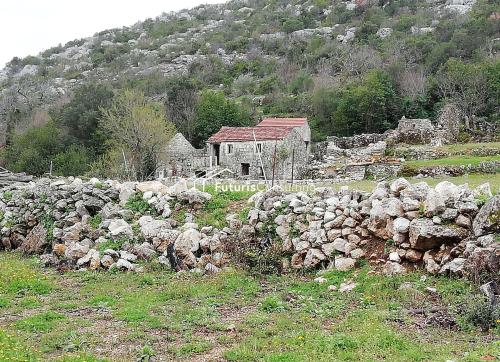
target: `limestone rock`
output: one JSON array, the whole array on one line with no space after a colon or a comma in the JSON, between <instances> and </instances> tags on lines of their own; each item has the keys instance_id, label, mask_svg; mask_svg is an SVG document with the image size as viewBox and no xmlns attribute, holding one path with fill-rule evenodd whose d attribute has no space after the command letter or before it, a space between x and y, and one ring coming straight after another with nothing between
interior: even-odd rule
<instances>
[{"instance_id":1,"label":"limestone rock","mask_svg":"<svg viewBox=\"0 0 500 362\"><path fill-rule=\"evenodd\" d=\"M346 271L355 267L356 265L356 260L352 258L344 257L336 257L334 262L334 266L336 270L342 271Z\"/></svg>"},{"instance_id":2,"label":"limestone rock","mask_svg":"<svg viewBox=\"0 0 500 362\"><path fill-rule=\"evenodd\" d=\"M500 231L500 195L496 195L496 196L492 198L481 208L479 212L474 219L472 227L475 235L479 236Z\"/></svg>"},{"instance_id":3,"label":"limestone rock","mask_svg":"<svg viewBox=\"0 0 500 362\"><path fill-rule=\"evenodd\" d=\"M459 242L467 237L468 233L466 229L457 226L449 225L451 226L438 225L434 224L430 219L415 219L411 221L409 230L410 244L413 249L422 250L426 250L436 248L445 243Z\"/></svg>"},{"instance_id":4,"label":"limestone rock","mask_svg":"<svg viewBox=\"0 0 500 362\"><path fill-rule=\"evenodd\" d=\"M39 225L35 226L27 236L22 243L19 250L26 254L41 254L46 245L48 244L47 239L47 232L42 224L37 224Z\"/></svg>"},{"instance_id":5,"label":"limestone rock","mask_svg":"<svg viewBox=\"0 0 500 362\"><path fill-rule=\"evenodd\" d=\"M390 275L401 274L405 272L405 268L400 264L396 262L389 261L384 265L383 269L383 273L387 275Z\"/></svg>"},{"instance_id":6,"label":"limestone rock","mask_svg":"<svg viewBox=\"0 0 500 362\"><path fill-rule=\"evenodd\" d=\"M317 266L323 261L327 258L326 257L321 250L313 248L312 248L310 249L309 249L306 255L304 260L303 265L306 268L313 268Z\"/></svg>"},{"instance_id":7,"label":"limestone rock","mask_svg":"<svg viewBox=\"0 0 500 362\"><path fill-rule=\"evenodd\" d=\"M133 237L133 232L132 228L125 220L121 219L115 219L111 221L108 227L108 228L112 236L125 236L131 238Z\"/></svg>"}]
</instances>

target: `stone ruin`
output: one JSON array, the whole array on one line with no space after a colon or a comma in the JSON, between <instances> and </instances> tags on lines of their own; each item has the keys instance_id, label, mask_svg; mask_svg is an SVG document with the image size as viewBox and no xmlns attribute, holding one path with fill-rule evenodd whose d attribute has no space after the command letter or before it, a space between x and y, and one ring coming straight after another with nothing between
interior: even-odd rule
<instances>
[{"instance_id":1,"label":"stone ruin","mask_svg":"<svg viewBox=\"0 0 500 362\"><path fill-rule=\"evenodd\" d=\"M390 176L396 176L401 168L399 161L385 156L385 151L387 147L386 141L389 136L388 132L381 134L367 134L357 135L350 137L328 137L326 142L319 146L320 151L315 154L315 160L311 166L315 178L324 178L342 180L360 180L364 179L368 176L378 179Z\"/></svg>"},{"instance_id":2,"label":"stone ruin","mask_svg":"<svg viewBox=\"0 0 500 362\"><path fill-rule=\"evenodd\" d=\"M342 181L361 180L367 177L378 179L397 176L402 169L402 163L403 159L386 155L386 148L395 144L426 145L432 149L418 149L420 153L426 154L434 152L435 147L455 142L460 132L461 114L456 106L450 104L443 107L435 125L428 119L409 119L404 117L399 121L398 126L395 130L389 130L382 134L364 134L347 137L338 137L334 136L328 137L326 141L316 144L316 148L310 174L314 178L324 178Z\"/></svg>"}]
</instances>

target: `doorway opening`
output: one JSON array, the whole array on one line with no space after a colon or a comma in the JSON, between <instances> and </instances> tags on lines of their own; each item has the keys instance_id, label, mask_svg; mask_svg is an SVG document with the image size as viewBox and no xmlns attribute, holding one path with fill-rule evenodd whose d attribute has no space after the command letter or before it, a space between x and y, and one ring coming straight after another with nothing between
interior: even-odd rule
<instances>
[{"instance_id":1,"label":"doorway opening","mask_svg":"<svg viewBox=\"0 0 500 362\"><path fill-rule=\"evenodd\" d=\"M250 164L248 163L241 163L241 175L244 176L248 176L250 172Z\"/></svg>"}]
</instances>

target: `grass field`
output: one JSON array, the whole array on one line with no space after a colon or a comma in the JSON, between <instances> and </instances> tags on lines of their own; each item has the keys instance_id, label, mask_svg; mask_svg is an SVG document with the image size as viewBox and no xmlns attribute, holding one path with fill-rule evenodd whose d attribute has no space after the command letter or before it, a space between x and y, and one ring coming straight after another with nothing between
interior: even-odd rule
<instances>
[{"instance_id":1,"label":"grass field","mask_svg":"<svg viewBox=\"0 0 500 362\"><path fill-rule=\"evenodd\" d=\"M485 143L462 143L464 144L459 143L447 145L443 145L437 149L452 153L469 152L467 151L478 149L500 149L500 142L489 142Z\"/></svg>"},{"instance_id":2,"label":"grass field","mask_svg":"<svg viewBox=\"0 0 500 362\"><path fill-rule=\"evenodd\" d=\"M440 166L452 166L471 165L476 166L483 162L500 161L500 155L480 157L476 156L461 155L459 156L453 156L444 158L428 160L414 160L406 161L405 164L406 166L415 168L419 167Z\"/></svg>"},{"instance_id":3,"label":"grass field","mask_svg":"<svg viewBox=\"0 0 500 362\"><path fill-rule=\"evenodd\" d=\"M500 358L499 327L485 334L469 323L459 309L475 298L472 286L463 281L429 277L424 282L418 272L396 277L384 277L369 272L367 267L351 272L328 272L324 276L329 282L322 284L313 281L314 275L300 275L255 277L242 272L230 271L211 277L188 274L176 274L162 270L149 270L142 274L73 272L62 275L38 267L34 259L27 259L13 253L0 253L0 361L148 361L154 356L157 361L444 361L482 361ZM354 290L345 294L328 290L330 283L337 286L348 279L358 284ZM439 316L409 313L412 308L444 307ZM437 294L426 292L428 286L436 288Z\"/></svg>"}]
</instances>

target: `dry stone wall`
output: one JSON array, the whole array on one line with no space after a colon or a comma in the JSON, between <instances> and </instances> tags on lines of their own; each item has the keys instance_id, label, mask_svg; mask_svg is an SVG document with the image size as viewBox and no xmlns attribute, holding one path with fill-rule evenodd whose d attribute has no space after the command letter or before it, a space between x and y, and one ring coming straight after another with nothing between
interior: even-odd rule
<instances>
[{"instance_id":1,"label":"dry stone wall","mask_svg":"<svg viewBox=\"0 0 500 362\"><path fill-rule=\"evenodd\" d=\"M195 223L194 214L213 196L190 188L182 181L169 187L157 181L139 183L91 180L85 182L77 178L55 180L41 179L24 184L9 185L0 190L0 248L6 250L18 249L27 254L39 254L44 263L61 269L121 270L142 271L139 260L160 264L172 269L214 273L235 261L230 250L244 249L249 245L258 245L258 253L265 254L269 247L279 248L281 262L280 270L327 268L345 270L356 267L364 258L387 274L396 274L422 267L431 274L460 275L476 278L498 278L500 262L500 195L493 196L488 183L471 190L467 185L457 186L449 182L442 182L432 188L424 182L413 184L404 179L381 183L370 193L343 188L340 193L328 188L319 188L311 193L290 193L277 186L257 193L248 200L251 206L246 222L233 213L226 216L227 226L220 230L211 226L201 227ZM188 211L182 221L174 215L181 207Z\"/></svg>"},{"instance_id":2,"label":"dry stone wall","mask_svg":"<svg viewBox=\"0 0 500 362\"><path fill-rule=\"evenodd\" d=\"M338 193L328 189L318 189L312 196L305 193L286 193L278 187L252 197L255 204L249 215L249 225L242 228L239 239L249 241L266 236L261 234L267 230L272 222L274 233L281 239L284 254L291 256L283 260L290 269L315 268L323 267L345 270L355 267L362 258L381 264L382 270L389 274L401 273L421 266L432 274L452 274L472 276L480 272L486 275L498 275L500 263L499 223L500 215L500 196L492 197L488 183L472 190L465 185L458 186L445 181L432 188L423 182L412 185L405 179L398 179L390 184L386 182L381 182L372 193L345 190ZM481 209L479 200L489 199Z\"/></svg>"}]
</instances>

